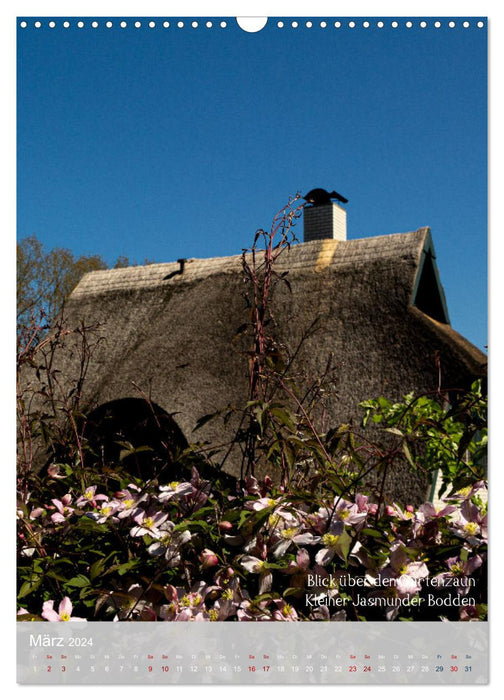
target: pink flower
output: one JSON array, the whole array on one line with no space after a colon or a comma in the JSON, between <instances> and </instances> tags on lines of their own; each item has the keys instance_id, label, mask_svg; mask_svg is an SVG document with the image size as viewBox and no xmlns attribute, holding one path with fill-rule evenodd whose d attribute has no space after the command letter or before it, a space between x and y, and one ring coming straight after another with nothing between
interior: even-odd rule
<instances>
[{"instance_id":1,"label":"pink flower","mask_svg":"<svg viewBox=\"0 0 504 700\"><path fill-rule=\"evenodd\" d=\"M256 557L248 555L246 555L241 558L240 563L245 571L255 574L259 574L259 594L261 595L266 592L271 590L273 578L272 572L268 567L268 563Z\"/></svg>"},{"instance_id":2,"label":"pink flower","mask_svg":"<svg viewBox=\"0 0 504 700\"><path fill-rule=\"evenodd\" d=\"M366 511L360 511L358 505L337 497L335 500L335 511L333 516L336 520L344 523L348 525L357 525L365 520L367 514Z\"/></svg>"},{"instance_id":3,"label":"pink flower","mask_svg":"<svg viewBox=\"0 0 504 700\"><path fill-rule=\"evenodd\" d=\"M65 596L61 601L57 613L53 608L54 604L53 600L46 601L43 605L42 617L51 622L62 621L85 621L85 618L71 617L73 606L69 598Z\"/></svg>"},{"instance_id":4,"label":"pink flower","mask_svg":"<svg viewBox=\"0 0 504 700\"><path fill-rule=\"evenodd\" d=\"M260 491L262 496L265 496L268 491L270 490L273 485L273 480L267 475L266 474L261 484Z\"/></svg>"},{"instance_id":5,"label":"pink flower","mask_svg":"<svg viewBox=\"0 0 504 700\"><path fill-rule=\"evenodd\" d=\"M88 506L97 507L97 501L104 500L108 500L108 496L101 494L96 494L97 485L95 485L86 489L83 495L78 498L76 502L76 506Z\"/></svg>"},{"instance_id":6,"label":"pink flower","mask_svg":"<svg viewBox=\"0 0 504 700\"><path fill-rule=\"evenodd\" d=\"M477 606L462 606L460 609L460 621L477 621L482 619L482 610Z\"/></svg>"},{"instance_id":7,"label":"pink flower","mask_svg":"<svg viewBox=\"0 0 504 700\"><path fill-rule=\"evenodd\" d=\"M449 570L434 577L433 580L439 586L452 585L456 583L455 589L462 595L466 595L470 589L470 575L478 568L482 565L483 561L479 555L475 556L464 561L457 557L450 558L445 562Z\"/></svg>"},{"instance_id":8,"label":"pink flower","mask_svg":"<svg viewBox=\"0 0 504 700\"><path fill-rule=\"evenodd\" d=\"M403 510L397 503L393 503L393 506L385 506L385 513L389 516L398 518L399 520L406 521L414 520L414 509L412 506L408 506Z\"/></svg>"},{"instance_id":9,"label":"pink flower","mask_svg":"<svg viewBox=\"0 0 504 700\"><path fill-rule=\"evenodd\" d=\"M164 486L160 486L160 494L158 499L161 503L165 503L175 497L179 496L187 496L193 494L193 487L191 483L187 482L172 482L168 485Z\"/></svg>"},{"instance_id":10,"label":"pink flower","mask_svg":"<svg viewBox=\"0 0 504 700\"><path fill-rule=\"evenodd\" d=\"M193 490L191 497L191 501L194 506L203 506L207 501L211 486L210 482L207 480L202 480L197 469L193 466L192 471L191 483Z\"/></svg>"},{"instance_id":11,"label":"pink flower","mask_svg":"<svg viewBox=\"0 0 504 700\"><path fill-rule=\"evenodd\" d=\"M141 537L144 535L149 535L157 540L162 537L162 533L159 529L159 526L167 520L168 515L161 512L148 513L138 507L133 514L133 518L137 525L130 530L130 535L133 537Z\"/></svg>"},{"instance_id":12,"label":"pink flower","mask_svg":"<svg viewBox=\"0 0 504 700\"><path fill-rule=\"evenodd\" d=\"M148 547L148 552L154 556L164 556L170 566L175 567L181 560L181 547L191 540L191 533L187 530L174 532L175 526L173 522L166 520L160 524L157 530L157 541L152 544Z\"/></svg>"},{"instance_id":13,"label":"pink flower","mask_svg":"<svg viewBox=\"0 0 504 700\"><path fill-rule=\"evenodd\" d=\"M131 515L138 508L139 504L148 499L146 494L141 495L139 488L129 483L129 488L117 493L116 496L118 499L118 519L124 519Z\"/></svg>"},{"instance_id":14,"label":"pink flower","mask_svg":"<svg viewBox=\"0 0 504 700\"><path fill-rule=\"evenodd\" d=\"M455 505L447 505L442 508L436 508L432 503L428 502L423 504L419 507L418 512L424 516L426 521L437 519L447 516L458 509Z\"/></svg>"},{"instance_id":15,"label":"pink flower","mask_svg":"<svg viewBox=\"0 0 504 700\"><path fill-rule=\"evenodd\" d=\"M279 621L297 621L298 617L297 612L294 607L287 603L282 599L278 599L274 601L278 608L279 609L273 612L273 619Z\"/></svg>"},{"instance_id":16,"label":"pink flower","mask_svg":"<svg viewBox=\"0 0 504 700\"><path fill-rule=\"evenodd\" d=\"M274 557L278 559L286 553L292 544L301 545L310 545L318 543L320 538L307 531L303 531L301 526L294 526L290 527L284 527L275 531L275 533L277 540L271 551Z\"/></svg>"},{"instance_id":17,"label":"pink flower","mask_svg":"<svg viewBox=\"0 0 504 700\"><path fill-rule=\"evenodd\" d=\"M414 595L421 590L421 581L427 577L429 573L428 569L424 562L412 560L405 551L405 546L401 541L397 541L390 548L390 565L381 571L381 577L385 579L393 579L398 597L405 597L408 595Z\"/></svg>"},{"instance_id":18,"label":"pink flower","mask_svg":"<svg viewBox=\"0 0 504 700\"><path fill-rule=\"evenodd\" d=\"M46 512L44 508L40 507L36 507L31 511L29 516L32 520L37 518L44 514Z\"/></svg>"},{"instance_id":19,"label":"pink flower","mask_svg":"<svg viewBox=\"0 0 504 700\"><path fill-rule=\"evenodd\" d=\"M367 496L358 495L359 503L353 503L344 499L339 496L335 497L332 507L326 506L319 508L318 512L310 517L316 530L322 532L326 530L328 521L331 525L336 522L343 523L347 525L363 525L369 511L369 507L367 503Z\"/></svg>"},{"instance_id":20,"label":"pink flower","mask_svg":"<svg viewBox=\"0 0 504 700\"><path fill-rule=\"evenodd\" d=\"M464 537L470 544L475 545L487 540L487 513L483 514L476 505L466 500L462 505L460 512L458 514L458 518L453 521L454 532Z\"/></svg>"},{"instance_id":21,"label":"pink flower","mask_svg":"<svg viewBox=\"0 0 504 700\"><path fill-rule=\"evenodd\" d=\"M168 585L164 587L167 600L170 600L169 604L160 606L160 618L167 621L195 621L209 619L204 600L210 589L205 582L201 581L198 584L194 585L188 594L184 589Z\"/></svg>"},{"instance_id":22,"label":"pink flower","mask_svg":"<svg viewBox=\"0 0 504 700\"><path fill-rule=\"evenodd\" d=\"M48 468L48 475L55 479L61 479L66 478L66 474L61 474L60 471L60 465L56 464L51 464Z\"/></svg>"},{"instance_id":23,"label":"pink flower","mask_svg":"<svg viewBox=\"0 0 504 700\"><path fill-rule=\"evenodd\" d=\"M245 479L245 494L248 495L259 494L260 490L258 482L256 478L252 476L247 476Z\"/></svg>"},{"instance_id":24,"label":"pink flower","mask_svg":"<svg viewBox=\"0 0 504 700\"><path fill-rule=\"evenodd\" d=\"M481 491L483 492L484 499L487 500L487 487L485 481L482 480L475 483L471 486L467 486L459 490L454 494L443 499L447 501L454 500L470 500L473 496Z\"/></svg>"},{"instance_id":25,"label":"pink flower","mask_svg":"<svg viewBox=\"0 0 504 700\"><path fill-rule=\"evenodd\" d=\"M306 572L310 565L310 556L307 550L303 548L301 548L297 551L295 560L289 562L283 571L288 574L296 574L302 572Z\"/></svg>"},{"instance_id":26,"label":"pink flower","mask_svg":"<svg viewBox=\"0 0 504 700\"><path fill-rule=\"evenodd\" d=\"M268 601L261 601L258 603L254 603L247 599L242 600L236 613L239 621L268 621L272 619L271 615L267 609Z\"/></svg>"},{"instance_id":27,"label":"pink flower","mask_svg":"<svg viewBox=\"0 0 504 700\"><path fill-rule=\"evenodd\" d=\"M334 521L331 526L330 531L321 536L320 540L323 546L315 555L315 562L321 566L325 566L332 561L337 554L344 559L341 548L342 544L341 537L344 533L345 529L343 522L339 521Z\"/></svg>"},{"instance_id":28,"label":"pink flower","mask_svg":"<svg viewBox=\"0 0 504 700\"><path fill-rule=\"evenodd\" d=\"M90 512L85 514L99 524L103 524L110 518L112 518L112 522L118 522L118 518L114 515L119 508L121 504L117 501L110 501L106 502L103 502L98 512Z\"/></svg>"},{"instance_id":29,"label":"pink flower","mask_svg":"<svg viewBox=\"0 0 504 700\"><path fill-rule=\"evenodd\" d=\"M321 605L320 607L316 608L309 618L316 620L335 621L346 621L346 610L340 610L331 615L329 607L325 605Z\"/></svg>"},{"instance_id":30,"label":"pink flower","mask_svg":"<svg viewBox=\"0 0 504 700\"><path fill-rule=\"evenodd\" d=\"M363 494L357 494L355 498L355 502L358 508L359 513L360 512L368 512L369 508L369 506L373 504L368 503L368 496Z\"/></svg>"},{"instance_id":31,"label":"pink flower","mask_svg":"<svg viewBox=\"0 0 504 700\"><path fill-rule=\"evenodd\" d=\"M260 498L255 501L247 503L246 507L251 509L255 511L260 511L266 508L274 506L282 500L279 498L275 499L264 497L265 498Z\"/></svg>"},{"instance_id":32,"label":"pink flower","mask_svg":"<svg viewBox=\"0 0 504 700\"><path fill-rule=\"evenodd\" d=\"M61 500L56 499L52 499L52 503L56 506L58 512L54 513L51 517L52 522L57 523L61 523L66 521L71 515L75 509L68 506L72 502L72 498L70 494L66 494Z\"/></svg>"}]
</instances>

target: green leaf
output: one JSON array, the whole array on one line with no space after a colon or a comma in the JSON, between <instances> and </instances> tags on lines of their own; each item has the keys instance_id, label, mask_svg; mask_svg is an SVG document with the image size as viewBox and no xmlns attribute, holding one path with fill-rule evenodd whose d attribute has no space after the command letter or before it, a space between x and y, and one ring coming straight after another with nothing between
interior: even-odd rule
<instances>
[{"instance_id":1,"label":"green leaf","mask_svg":"<svg viewBox=\"0 0 504 700\"><path fill-rule=\"evenodd\" d=\"M270 413L278 419L283 425L287 426L290 430L295 431L296 429L296 422L295 418L291 412L285 407L275 406L270 409Z\"/></svg>"},{"instance_id":2,"label":"green leaf","mask_svg":"<svg viewBox=\"0 0 504 700\"><path fill-rule=\"evenodd\" d=\"M90 586L91 582L89 578L82 574L79 574L66 582L66 585L70 587L81 588L85 586Z\"/></svg>"},{"instance_id":3,"label":"green leaf","mask_svg":"<svg viewBox=\"0 0 504 700\"><path fill-rule=\"evenodd\" d=\"M302 596L304 592L304 589L297 587L289 587L285 589L283 593L283 597L285 598L290 596L298 598Z\"/></svg>"},{"instance_id":4,"label":"green leaf","mask_svg":"<svg viewBox=\"0 0 504 700\"><path fill-rule=\"evenodd\" d=\"M120 451L119 457L119 461L122 461L128 457L134 454L153 451L153 447L145 446L134 447L131 445ZM124 443L119 443L122 444Z\"/></svg>"},{"instance_id":5,"label":"green leaf","mask_svg":"<svg viewBox=\"0 0 504 700\"><path fill-rule=\"evenodd\" d=\"M274 511L277 506L273 505L265 508L259 511L253 512L250 514L245 513L244 522L239 526L240 534L249 535L258 530Z\"/></svg>"},{"instance_id":6,"label":"green leaf","mask_svg":"<svg viewBox=\"0 0 504 700\"><path fill-rule=\"evenodd\" d=\"M347 559L352 541L352 539L346 530L339 536L338 543L340 548L346 564L348 563Z\"/></svg>"},{"instance_id":7,"label":"green leaf","mask_svg":"<svg viewBox=\"0 0 504 700\"><path fill-rule=\"evenodd\" d=\"M121 576L128 571L135 567L140 562L140 558L135 558L119 566L117 570L119 574Z\"/></svg>"},{"instance_id":8,"label":"green leaf","mask_svg":"<svg viewBox=\"0 0 504 700\"><path fill-rule=\"evenodd\" d=\"M390 428L385 428L384 431L387 432L403 437L403 432L397 428L393 427L388 427Z\"/></svg>"},{"instance_id":9,"label":"green leaf","mask_svg":"<svg viewBox=\"0 0 504 700\"><path fill-rule=\"evenodd\" d=\"M254 598L253 603L256 604L262 602L262 601L271 600L278 597L278 593L271 591L272 592L267 592L260 595Z\"/></svg>"},{"instance_id":10,"label":"green leaf","mask_svg":"<svg viewBox=\"0 0 504 700\"><path fill-rule=\"evenodd\" d=\"M65 576L59 573L53 569L47 571L45 575L50 578L52 578L58 581L66 583L67 581L67 576Z\"/></svg>"},{"instance_id":11,"label":"green leaf","mask_svg":"<svg viewBox=\"0 0 504 700\"><path fill-rule=\"evenodd\" d=\"M402 445L403 452L409 464L414 468L416 468L416 465L411 454L409 447L406 441L404 441Z\"/></svg>"},{"instance_id":12,"label":"green leaf","mask_svg":"<svg viewBox=\"0 0 504 700\"><path fill-rule=\"evenodd\" d=\"M195 531L201 531L205 532L209 530L210 526L208 522L201 520L187 520L185 523L185 527L180 529L188 529L190 532ZM177 526L173 529L176 530Z\"/></svg>"},{"instance_id":13,"label":"green leaf","mask_svg":"<svg viewBox=\"0 0 504 700\"><path fill-rule=\"evenodd\" d=\"M377 537L381 538L383 536L383 532L370 528L366 528L362 530L361 529L361 534L366 535L373 537Z\"/></svg>"},{"instance_id":14,"label":"green leaf","mask_svg":"<svg viewBox=\"0 0 504 700\"><path fill-rule=\"evenodd\" d=\"M42 582L43 578L42 576L35 576L29 581L25 581L22 585L18 594L18 598L23 598L25 597L34 591L38 589Z\"/></svg>"},{"instance_id":15,"label":"green leaf","mask_svg":"<svg viewBox=\"0 0 504 700\"><path fill-rule=\"evenodd\" d=\"M105 559L101 559L96 561L91 565L90 570L90 577L91 581L92 581L101 574L102 574L105 568Z\"/></svg>"}]
</instances>

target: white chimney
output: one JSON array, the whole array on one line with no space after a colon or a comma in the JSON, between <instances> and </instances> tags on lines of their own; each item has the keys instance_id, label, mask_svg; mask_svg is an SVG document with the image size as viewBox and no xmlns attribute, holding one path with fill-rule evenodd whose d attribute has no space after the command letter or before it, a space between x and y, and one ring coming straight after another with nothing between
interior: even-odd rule
<instances>
[{"instance_id":1,"label":"white chimney","mask_svg":"<svg viewBox=\"0 0 504 700\"><path fill-rule=\"evenodd\" d=\"M306 206L304 210L304 242L325 239L333 239L343 241L347 240L347 234L346 211L340 205L335 202L329 202L321 204L315 204L310 206Z\"/></svg>"}]
</instances>

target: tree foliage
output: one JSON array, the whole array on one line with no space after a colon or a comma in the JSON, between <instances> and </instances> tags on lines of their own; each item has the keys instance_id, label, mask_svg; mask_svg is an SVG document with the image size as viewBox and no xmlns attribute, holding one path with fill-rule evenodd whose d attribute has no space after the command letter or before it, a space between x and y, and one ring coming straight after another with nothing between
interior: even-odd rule
<instances>
[{"instance_id":1,"label":"tree foliage","mask_svg":"<svg viewBox=\"0 0 504 700\"><path fill-rule=\"evenodd\" d=\"M75 255L70 249L58 247L47 250L35 234L24 238L17 244L17 320L19 329L29 327L34 316L36 317L42 312L47 326L52 326L69 295L85 273L110 267L101 255ZM114 264L115 268L131 265L127 257L119 256Z\"/></svg>"}]
</instances>

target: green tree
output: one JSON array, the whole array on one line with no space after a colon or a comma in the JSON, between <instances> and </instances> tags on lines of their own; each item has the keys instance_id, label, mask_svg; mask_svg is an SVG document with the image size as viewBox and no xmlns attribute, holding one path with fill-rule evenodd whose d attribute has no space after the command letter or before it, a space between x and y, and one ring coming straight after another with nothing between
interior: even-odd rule
<instances>
[{"instance_id":1,"label":"green tree","mask_svg":"<svg viewBox=\"0 0 504 700\"><path fill-rule=\"evenodd\" d=\"M35 234L22 239L17 246L17 317L18 329L30 326L33 316L43 312L45 324L52 325L55 319L71 292L85 273L110 267L100 255L85 255L75 256L70 249L57 247L47 250ZM119 256L113 267L125 267L131 264L127 257Z\"/></svg>"}]
</instances>

